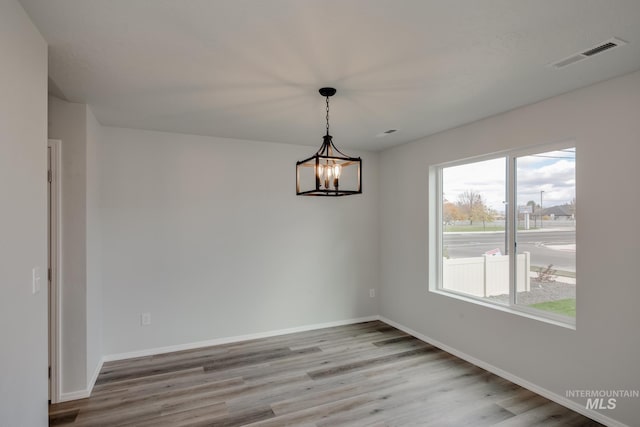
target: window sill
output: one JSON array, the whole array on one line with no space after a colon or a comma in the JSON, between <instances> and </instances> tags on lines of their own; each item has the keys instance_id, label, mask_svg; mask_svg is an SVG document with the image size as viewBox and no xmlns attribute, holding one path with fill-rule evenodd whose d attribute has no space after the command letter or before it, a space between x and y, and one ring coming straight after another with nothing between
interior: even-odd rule
<instances>
[{"instance_id":1,"label":"window sill","mask_svg":"<svg viewBox=\"0 0 640 427\"><path fill-rule=\"evenodd\" d=\"M576 330L576 323L575 319L562 316L547 316L541 313L537 310L511 305L504 305L488 302L481 299L448 290L436 289L429 289L429 292L440 295L460 300L482 306L488 308L512 314L561 327L572 330Z\"/></svg>"}]
</instances>

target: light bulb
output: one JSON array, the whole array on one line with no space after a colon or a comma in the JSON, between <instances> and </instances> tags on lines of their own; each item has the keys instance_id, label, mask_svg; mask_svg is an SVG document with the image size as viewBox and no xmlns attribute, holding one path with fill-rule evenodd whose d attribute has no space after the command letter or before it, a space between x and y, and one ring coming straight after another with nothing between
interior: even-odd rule
<instances>
[{"instance_id":1,"label":"light bulb","mask_svg":"<svg viewBox=\"0 0 640 427\"><path fill-rule=\"evenodd\" d=\"M318 164L316 170L317 176L320 181L322 181L324 172L324 168L323 165Z\"/></svg>"},{"instance_id":2,"label":"light bulb","mask_svg":"<svg viewBox=\"0 0 640 427\"><path fill-rule=\"evenodd\" d=\"M331 180L331 173L332 171L328 164L323 166L323 180L324 188L328 190Z\"/></svg>"},{"instance_id":3,"label":"light bulb","mask_svg":"<svg viewBox=\"0 0 640 427\"><path fill-rule=\"evenodd\" d=\"M341 166L338 164L334 164L331 168L333 171L334 180L333 181L333 185L336 190L338 190L339 183L339 179L341 174Z\"/></svg>"}]
</instances>

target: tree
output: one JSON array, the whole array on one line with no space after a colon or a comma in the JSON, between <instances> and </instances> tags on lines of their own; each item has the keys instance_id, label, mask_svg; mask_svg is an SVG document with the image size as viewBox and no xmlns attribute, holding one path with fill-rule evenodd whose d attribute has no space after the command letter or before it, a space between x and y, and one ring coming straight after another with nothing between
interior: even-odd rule
<instances>
[{"instance_id":1,"label":"tree","mask_svg":"<svg viewBox=\"0 0 640 427\"><path fill-rule=\"evenodd\" d=\"M452 223L459 220L464 219L460 212L458 208L455 204L448 201L444 199L443 206L443 221L448 224Z\"/></svg>"},{"instance_id":2,"label":"tree","mask_svg":"<svg viewBox=\"0 0 640 427\"><path fill-rule=\"evenodd\" d=\"M483 229L487 230L486 229L486 222L492 222L495 220L496 214L494 211L485 206L483 202L477 210L474 216L477 221L482 221L483 225Z\"/></svg>"},{"instance_id":3,"label":"tree","mask_svg":"<svg viewBox=\"0 0 640 427\"><path fill-rule=\"evenodd\" d=\"M482 221L484 226L486 226L486 222L492 222L495 218L495 213L487 207L480 193L474 190L466 190L458 196L457 206L463 218L465 218L469 220L470 225L473 225L473 221Z\"/></svg>"},{"instance_id":4,"label":"tree","mask_svg":"<svg viewBox=\"0 0 640 427\"><path fill-rule=\"evenodd\" d=\"M478 209L478 205L482 203L482 199L480 194L474 190L466 190L458 196L457 205L461 213L465 218L469 220L470 225L473 225L473 221L475 218L475 213Z\"/></svg>"}]
</instances>

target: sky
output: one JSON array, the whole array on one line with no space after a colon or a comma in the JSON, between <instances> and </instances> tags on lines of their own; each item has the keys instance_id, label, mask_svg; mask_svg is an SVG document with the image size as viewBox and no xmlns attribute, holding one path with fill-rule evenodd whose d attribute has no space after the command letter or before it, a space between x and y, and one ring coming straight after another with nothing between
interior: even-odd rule
<instances>
[{"instance_id":1,"label":"sky","mask_svg":"<svg viewBox=\"0 0 640 427\"><path fill-rule=\"evenodd\" d=\"M527 156L517 157L517 202L519 206L526 205L528 201L533 200L539 206L542 192L542 204L543 208L571 203L575 196L575 148L569 148L564 150L552 151ZM445 199L455 203L458 199L458 195L467 190L474 190L480 193L488 206L498 212L504 212L506 176L506 161L504 157L457 166L443 168L443 191Z\"/></svg>"}]
</instances>

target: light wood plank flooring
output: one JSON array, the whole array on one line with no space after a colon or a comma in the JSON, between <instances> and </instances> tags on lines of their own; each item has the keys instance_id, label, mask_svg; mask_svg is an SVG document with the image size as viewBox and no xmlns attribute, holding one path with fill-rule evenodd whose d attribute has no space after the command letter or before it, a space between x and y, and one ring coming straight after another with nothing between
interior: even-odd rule
<instances>
[{"instance_id":1,"label":"light wood plank flooring","mask_svg":"<svg viewBox=\"0 0 640 427\"><path fill-rule=\"evenodd\" d=\"M375 321L212 347L107 363L103 367L90 398L50 406L50 425L71 426L313 426L546 426L596 426L600 424L425 343L381 322Z\"/></svg>"}]
</instances>

